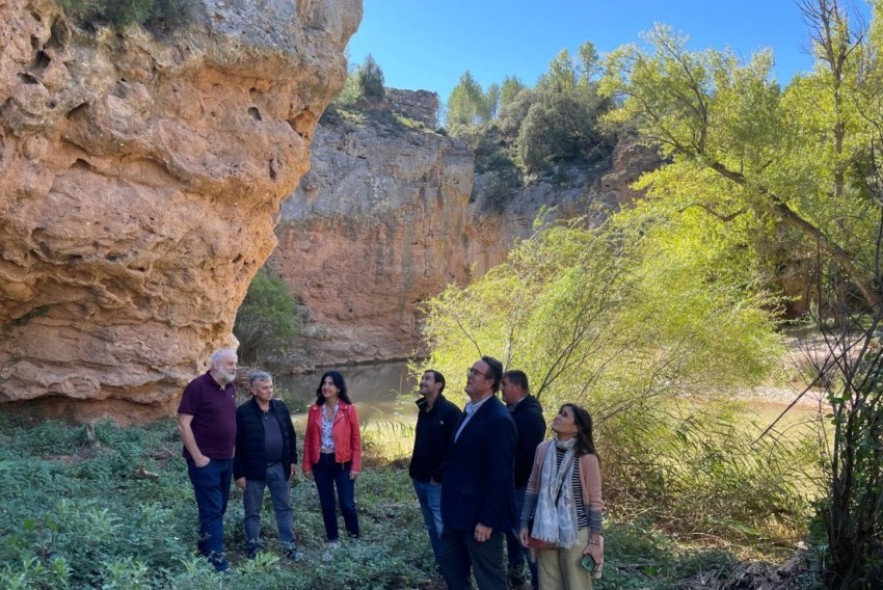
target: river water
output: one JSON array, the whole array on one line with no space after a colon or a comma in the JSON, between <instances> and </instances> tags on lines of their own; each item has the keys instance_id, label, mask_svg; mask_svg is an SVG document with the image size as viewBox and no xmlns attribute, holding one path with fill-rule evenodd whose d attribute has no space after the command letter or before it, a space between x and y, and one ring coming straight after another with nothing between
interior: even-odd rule
<instances>
[{"instance_id":1,"label":"river water","mask_svg":"<svg viewBox=\"0 0 883 590\"><path fill-rule=\"evenodd\" d=\"M416 409L413 403L417 398L417 381L408 374L406 361L322 368L318 371L299 375L278 377L274 378L276 394L288 404L295 416L295 422L301 422L309 405L315 401L321 377L326 370L336 370L343 375L350 399L358 405L360 420L363 424L374 421L398 421L413 422L416 415Z\"/></svg>"}]
</instances>

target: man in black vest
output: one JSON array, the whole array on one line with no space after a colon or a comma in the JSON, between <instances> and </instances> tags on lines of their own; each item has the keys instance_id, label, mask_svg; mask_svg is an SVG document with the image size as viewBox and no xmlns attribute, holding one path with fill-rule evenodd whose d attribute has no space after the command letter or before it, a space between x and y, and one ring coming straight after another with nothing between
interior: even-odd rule
<instances>
[{"instance_id":1,"label":"man in black vest","mask_svg":"<svg viewBox=\"0 0 883 590\"><path fill-rule=\"evenodd\" d=\"M538 400L530 393L528 379L525 373L519 370L508 370L503 375L501 389L503 401L511 411L518 435L515 459L514 479L516 499L516 512L520 515L523 506L526 489L533 465L537 446L543 440L546 430L546 426L541 406ZM522 546L517 533L514 529L506 532L509 582L512 588L521 588L525 581L524 572L525 561L529 566L533 590L538 589L538 578L536 564L530 560L529 551Z\"/></svg>"},{"instance_id":2,"label":"man in black vest","mask_svg":"<svg viewBox=\"0 0 883 590\"><path fill-rule=\"evenodd\" d=\"M420 505L436 563L440 560L440 539L443 529L441 513L442 465L447 454L451 440L461 418L461 410L442 395L445 387L445 377L438 371L428 370L423 374L419 387L420 398L416 403L419 408L414 445L409 471Z\"/></svg>"},{"instance_id":3,"label":"man in black vest","mask_svg":"<svg viewBox=\"0 0 883 590\"><path fill-rule=\"evenodd\" d=\"M238 407L236 414L237 432L233 471L236 486L243 490L244 520L248 554L253 558L260 552L261 510L265 488L269 487L273 508L276 518L280 542L288 558L299 561L301 555L296 551L293 527L293 512L290 502L290 482L296 475L297 452L296 447L296 436L288 407L280 400L273 399L274 391L272 377L267 373L258 371L249 374L249 382L252 398Z\"/></svg>"}]
</instances>

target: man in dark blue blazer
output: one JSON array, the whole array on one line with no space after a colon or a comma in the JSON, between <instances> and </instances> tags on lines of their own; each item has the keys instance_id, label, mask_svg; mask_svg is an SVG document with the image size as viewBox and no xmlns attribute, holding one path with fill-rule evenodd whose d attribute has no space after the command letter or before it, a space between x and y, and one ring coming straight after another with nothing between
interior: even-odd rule
<instances>
[{"instance_id":1,"label":"man in dark blue blazer","mask_svg":"<svg viewBox=\"0 0 883 590\"><path fill-rule=\"evenodd\" d=\"M503 371L500 361L484 355L469 368L465 390L470 399L446 459L442 487L442 519L444 527L441 542L440 568L449 590L468 590L471 586L469 580L470 567L480 590L508 590L503 548L505 532L513 527L516 519L513 474L517 435L515 425L510 412L494 394L499 389Z\"/></svg>"}]
</instances>

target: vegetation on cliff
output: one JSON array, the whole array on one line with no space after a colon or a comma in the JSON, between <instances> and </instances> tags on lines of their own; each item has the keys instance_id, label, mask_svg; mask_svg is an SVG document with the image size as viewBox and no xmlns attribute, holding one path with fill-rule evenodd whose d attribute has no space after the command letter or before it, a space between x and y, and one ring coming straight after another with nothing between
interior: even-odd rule
<instances>
[{"instance_id":1,"label":"vegetation on cliff","mask_svg":"<svg viewBox=\"0 0 883 590\"><path fill-rule=\"evenodd\" d=\"M154 30L177 26L189 19L194 7L194 0L58 0L59 4L67 15L82 24L90 26L98 24L107 24L120 29L130 25L143 25Z\"/></svg>"}]
</instances>

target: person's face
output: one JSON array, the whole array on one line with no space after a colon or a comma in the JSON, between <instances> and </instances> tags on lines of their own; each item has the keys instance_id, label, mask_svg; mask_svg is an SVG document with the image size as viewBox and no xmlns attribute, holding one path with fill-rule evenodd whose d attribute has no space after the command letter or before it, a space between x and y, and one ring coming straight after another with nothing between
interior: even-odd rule
<instances>
[{"instance_id":1,"label":"person's face","mask_svg":"<svg viewBox=\"0 0 883 590\"><path fill-rule=\"evenodd\" d=\"M323 381L322 386L322 394L325 399L332 401L336 400L340 393L340 389L335 385L332 376L326 376Z\"/></svg>"},{"instance_id":2,"label":"person's face","mask_svg":"<svg viewBox=\"0 0 883 590\"><path fill-rule=\"evenodd\" d=\"M569 406L564 406L553 420L551 427L553 431L559 435L559 438L571 438L576 436L578 429L575 423L575 419L573 411Z\"/></svg>"},{"instance_id":3,"label":"person's face","mask_svg":"<svg viewBox=\"0 0 883 590\"><path fill-rule=\"evenodd\" d=\"M438 392L440 384L436 382L434 373L430 372L425 372L422 377L419 386L419 393L424 397Z\"/></svg>"},{"instance_id":4,"label":"person's face","mask_svg":"<svg viewBox=\"0 0 883 590\"><path fill-rule=\"evenodd\" d=\"M270 380L265 380L261 381L259 380L252 384L250 390L253 395L262 402L268 402L272 399L274 392L273 382Z\"/></svg>"},{"instance_id":5,"label":"person's face","mask_svg":"<svg viewBox=\"0 0 883 590\"><path fill-rule=\"evenodd\" d=\"M521 387L510 382L507 377L503 377L501 384L501 388L502 400L507 404L511 404L520 400L523 396L522 389Z\"/></svg>"},{"instance_id":6,"label":"person's face","mask_svg":"<svg viewBox=\"0 0 883 590\"><path fill-rule=\"evenodd\" d=\"M225 355L213 365L213 371L220 379L224 384L231 383L235 380L236 373L238 366L238 358L234 353Z\"/></svg>"},{"instance_id":7,"label":"person's face","mask_svg":"<svg viewBox=\"0 0 883 590\"><path fill-rule=\"evenodd\" d=\"M471 396L481 396L492 390L493 386L493 379L487 376L490 374L490 366L482 360L478 360L467 372L467 381L465 389L466 393Z\"/></svg>"}]
</instances>

